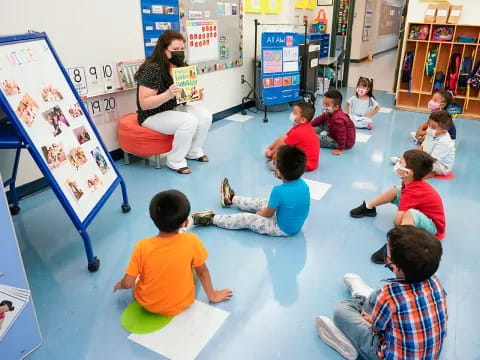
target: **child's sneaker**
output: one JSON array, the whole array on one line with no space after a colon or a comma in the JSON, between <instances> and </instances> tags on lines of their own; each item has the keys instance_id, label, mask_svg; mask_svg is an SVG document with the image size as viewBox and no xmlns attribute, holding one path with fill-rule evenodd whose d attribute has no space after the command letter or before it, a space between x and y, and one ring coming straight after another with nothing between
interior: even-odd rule
<instances>
[{"instance_id":1,"label":"child's sneaker","mask_svg":"<svg viewBox=\"0 0 480 360\"><path fill-rule=\"evenodd\" d=\"M196 212L192 214L193 221L194 225L203 225L201 226L213 225L213 218L216 214L214 212L210 210L205 210L207 211Z\"/></svg>"},{"instance_id":2,"label":"child's sneaker","mask_svg":"<svg viewBox=\"0 0 480 360\"><path fill-rule=\"evenodd\" d=\"M371 255L371 261L375 263L376 264L385 264L385 258L387 254L386 244L384 246Z\"/></svg>"},{"instance_id":3,"label":"child's sneaker","mask_svg":"<svg viewBox=\"0 0 480 360\"><path fill-rule=\"evenodd\" d=\"M390 159L391 163L395 165L396 164L401 160L400 157L396 156L394 156L390 157Z\"/></svg>"},{"instance_id":4,"label":"child's sneaker","mask_svg":"<svg viewBox=\"0 0 480 360\"><path fill-rule=\"evenodd\" d=\"M370 130L374 129L373 128L373 124L371 123L370 123L367 125L367 129Z\"/></svg>"},{"instance_id":5,"label":"child's sneaker","mask_svg":"<svg viewBox=\"0 0 480 360\"><path fill-rule=\"evenodd\" d=\"M377 214L376 212L376 208L368 209L366 206L365 200L361 205L356 208L352 209L350 212L350 216L356 218L361 218L367 216L371 217L375 217Z\"/></svg>"},{"instance_id":6,"label":"child's sneaker","mask_svg":"<svg viewBox=\"0 0 480 360\"><path fill-rule=\"evenodd\" d=\"M342 331L336 327L332 320L324 316L318 316L316 319L316 329L318 334L323 341L328 345L338 352L343 358L350 360L355 360L358 356L358 352L348 338L344 335Z\"/></svg>"},{"instance_id":7,"label":"child's sneaker","mask_svg":"<svg viewBox=\"0 0 480 360\"><path fill-rule=\"evenodd\" d=\"M415 142L416 143L418 139L417 140L416 133L415 131L410 133L411 140Z\"/></svg>"},{"instance_id":8,"label":"child's sneaker","mask_svg":"<svg viewBox=\"0 0 480 360\"><path fill-rule=\"evenodd\" d=\"M270 170L275 171L277 168L276 164L276 160L270 160L269 162L268 160L268 165L270 169Z\"/></svg>"},{"instance_id":9,"label":"child's sneaker","mask_svg":"<svg viewBox=\"0 0 480 360\"><path fill-rule=\"evenodd\" d=\"M359 295L368 298L374 290L366 284L364 280L357 274L348 273L344 275L344 282L350 292L352 296L357 296Z\"/></svg>"},{"instance_id":10,"label":"child's sneaker","mask_svg":"<svg viewBox=\"0 0 480 360\"><path fill-rule=\"evenodd\" d=\"M228 207L232 205L233 198L235 194L234 190L230 187L229 183L228 178L223 178L221 182L220 191L220 196L221 194L220 200L222 208L223 207Z\"/></svg>"}]
</instances>

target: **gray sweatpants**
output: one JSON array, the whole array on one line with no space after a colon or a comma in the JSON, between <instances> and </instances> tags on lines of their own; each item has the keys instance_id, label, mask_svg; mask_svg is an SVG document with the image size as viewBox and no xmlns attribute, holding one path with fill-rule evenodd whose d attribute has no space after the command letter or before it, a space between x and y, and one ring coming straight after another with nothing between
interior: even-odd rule
<instances>
[{"instance_id":1,"label":"gray sweatpants","mask_svg":"<svg viewBox=\"0 0 480 360\"><path fill-rule=\"evenodd\" d=\"M330 148L337 149L338 147L337 141L327 135L329 131L329 128L325 121L324 123L319 126L315 126L314 129L315 131L318 135L320 142L320 147L323 148Z\"/></svg>"},{"instance_id":2,"label":"gray sweatpants","mask_svg":"<svg viewBox=\"0 0 480 360\"><path fill-rule=\"evenodd\" d=\"M284 233L279 227L277 223L276 214L269 218L264 217L255 214L255 212L264 208L268 205L268 201L266 199L245 197L243 196L235 195L232 201L232 205L245 212L228 215L215 215L213 219L213 224L221 228L228 229L247 229L262 234L273 236L288 236L288 234Z\"/></svg>"},{"instance_id":3,"label":"gray sweatpants","mask_svg":"<svg viewBox=\"0 0 480 360\"><path fill-rule=\"evenodd\" d=\"M365 116L361 116L349 114L351 119L354 123L356 128L368 128L369 125L374 123L372 119Z\"/></svg>"}]
</instances>

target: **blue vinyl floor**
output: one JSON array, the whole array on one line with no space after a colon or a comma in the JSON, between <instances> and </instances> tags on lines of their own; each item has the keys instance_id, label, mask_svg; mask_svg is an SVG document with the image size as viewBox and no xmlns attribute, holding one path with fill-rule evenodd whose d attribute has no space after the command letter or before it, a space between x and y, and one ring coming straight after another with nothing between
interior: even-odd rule
<instances>
[{"instance_id":1,"label":"blue vinyl floor","mask_svg":"<svg viewBox=\"0 0 480 360\"><path fill-rule=\"evenodd\" d=\"M381 207L376 218L352 219L348 210L400 181L393 171L388 158L413 147L408 134L427 118L426 114L393 110L390 114L379 113L375 117L371 140L359 144L339 157L333 157L328 149L321 150L320 168L304 177L333 185L321 201L312 200L310 213L302 232L290 238L272 238L245 231L230 231L211 227L194 229L210 252L208 263L215 288L233 288L234 298L217 306L231 313L224 324L199 355L198 359L341 359L339 355L320 340L315 331L314 318L318 315L332 316L335 305L349 294L342 279L345 272L359 273L372 287L382 286L381 279L392 276L389 270L370 262L369 256L384 243L386 233L392 226L395 208L392 204ZM192 175L179 175L165 168L158 170L146 167L141 160L126 167L120 160L117 165L127 184L132 211L126 215L120 211L121 195L119 188L88 228L95 252L102 262L97 273L88 273L82 241L51 190L47 190L23 200L20 213L14 221L44 340L42 346L28 358L35 359L158 359L162 357L128 340L128 334L120 325L120 314L131 299L130 291L112 294L113 285L122 277L134 244L141 239L155 234L156 230L148 215L148 204L154 193L173 188L183 191L191 201L192 211L210 209L220 212L231 212L220 207L218 193L220 178L228 176L237 194L266 197L278 182L267 168L263 153L266 146L289 128L288 112L269 113L269 123L262 123L263 113L244 123L222 120L213 124L204 148L212 161L206 164L191 162ZM457 149L453 180L429 180L442 196L446 210L447 234L443 241L444 254L438 275L447 290L449 315L448 332L441 359L480 359L480 312L478 303L480 296L478 261L480 246L477 224L480 212L479 121L457 119ZM382 94L377 98L384 107L392 107L391 95ZM207 300L200 286L197 291L199 301Z\"/></svg>"}]
</instances>

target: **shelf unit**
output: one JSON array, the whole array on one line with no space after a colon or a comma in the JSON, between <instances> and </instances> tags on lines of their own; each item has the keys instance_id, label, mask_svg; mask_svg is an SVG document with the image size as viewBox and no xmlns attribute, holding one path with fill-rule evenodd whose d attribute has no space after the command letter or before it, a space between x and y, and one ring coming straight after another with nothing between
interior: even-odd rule
<instances>
[{"instance_id":1,"label":"shelf unit","mask_svg":"<svg viewBox=\"0 0 480 360\"><path fill-rule=\"evenodd\" d=\"M460 54L462 62L465 57L473 57L473 67L480 61L480 26L470 25L438 24L420 23L408 23L408 29L405 33L404 48L400 65L402 66L406 51L415 51L412 70L411 90L409 92L407 83L401 81L402 72L400 68L398 83L396 93L396 108L406 110L428 112L427 104L432 95L434 82L434 76L427 76L425 70L425 65L427 60L427 56L430 51L437 49L438 53L436 67L437 72L442 71L447 78L450 61L453 54ZM469 104L465 110L466 90L458 88L454 97L454 102L463 108L463 113L461 117L476 119L480 119L480 94L479 89L471 89ZM448 26L453 28L453 37L451 41L441 41L432 39L432 34L435 28L441 26ZM420 25L425 25L429 27L427 40L421 40L409 39L411 27ZM470 36L477 40L473 43L465 43L456 41L462 36Z\"/></svg>"}]
</instances>

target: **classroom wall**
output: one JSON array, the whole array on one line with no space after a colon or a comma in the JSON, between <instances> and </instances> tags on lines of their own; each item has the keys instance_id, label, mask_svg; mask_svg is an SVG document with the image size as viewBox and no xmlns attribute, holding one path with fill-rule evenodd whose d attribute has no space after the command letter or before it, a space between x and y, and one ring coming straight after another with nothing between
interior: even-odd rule
<instances>
[{"instance_id":1,"label":"classroom wall","mask_svg":"<svg viewBox=\"0 0 480 360\"><path fill-rule=\"evenodd\" d=\"M356 0L355 5L355 11L352 32L351 59L354 60L361 60L366 58L371 50L373 55L397 47L398 41L398 35L384 36L379 38L378 35L379 31L380 15L383 0L373 0L373 7L374 11L370 36L368 41L362 41L365 12L366 0ZM389 3L402 5L406 0L389 0Z\"/></svg>"},{"instance_id":2,"label":"classroom wall","mask_svg":"<svg viewBox=\"0 0 480 360\"><path fill-rule=\"evenodd\" d=\"M39 1L18 0L14 1L2 1L0 16L0 35L23 33L29 30L46 31L65 67L97 65L144 57L140 5L140 0L85 0L81 2L70 0L45 0ZM244 66L200 75L200 83L205 89L205 106L214 113L233 107L241 103L241 99L248 93L248 87L239 83L242 74L252 83L253 77L254 28L253 23L255 18L264 23L302 23L304 14L308 16L310 24L318 9L308 10L294 9L294 0L284 0L282 14L244 14ZM20 167L17 186L36 180L42 176L27 151L22 151ZM119 116L136 110L134 90L115 95ZM96 124L109 150L114 150L118 148L116 136L116 122ZM7 178L13 162L13 151L0 151L0 171ZM333 7L325 7L331 29ZM285 27L269 27L268 30L288 31Z\"/></svg>"}]
</instances>

